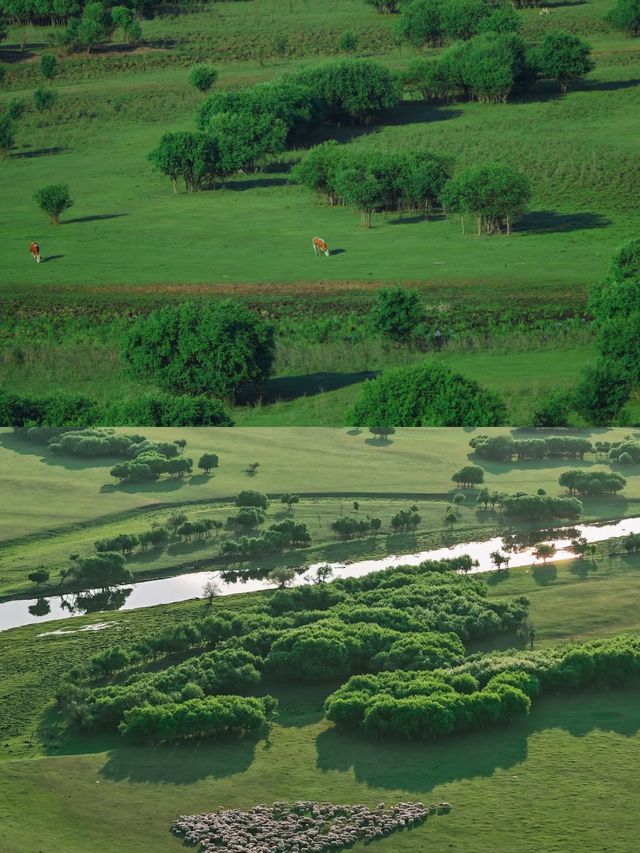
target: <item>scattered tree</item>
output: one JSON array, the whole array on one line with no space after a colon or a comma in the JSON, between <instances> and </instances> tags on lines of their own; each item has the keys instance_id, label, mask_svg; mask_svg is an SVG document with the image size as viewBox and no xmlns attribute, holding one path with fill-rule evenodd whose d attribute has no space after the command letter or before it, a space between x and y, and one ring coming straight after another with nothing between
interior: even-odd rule
<instances>
[{"instance_id":1,"label":"scattered tree","mask_svg":"<svg viewBox=\"0 0 640 853\"><path fill-rule=\"evenodd\" d=\"M41 210L49 216L53 224L59 224L61 214L72 206L73 202L71 198L69 188L67 184L51 184L42 188L35 193L34 198Z\"/></svg>"}]
</instances>

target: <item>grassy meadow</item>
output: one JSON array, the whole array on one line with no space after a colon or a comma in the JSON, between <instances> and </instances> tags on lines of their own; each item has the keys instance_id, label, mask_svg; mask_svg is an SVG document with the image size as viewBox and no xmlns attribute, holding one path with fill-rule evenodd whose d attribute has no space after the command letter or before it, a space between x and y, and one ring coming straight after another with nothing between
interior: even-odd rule
<instances>
[{"instance_id":1,"label":"grassy meadow","mask_svg":"<svg viewBox=\"0 0 640 853\"><path fill-rule=\"evenodd\" d=\"M342 425L366 373L423 356L370 340L353 343L350 327L359 326L381 284L405 283L422 290L428 328L468 328L450 341L443 355L458 370L500 391L509 403L509 423L529 424L538 400L547 390L567 390L595 351L587 328L560 334L555 323L584 315L587 289L604 275L613 250L637 232L640 173L637 157L640 55L636 42L610 29L603 20L609 0L552 6L552 14L543 19L535 9L521 11L525 35L535 40L559 25L590 39L596 69L564 96L545 86L508 104L457 103L436 106L406 99L371 128L321 127L308 144L333 136L355 147L428 149L449 154L458 169L473 163L499 160L519 167L530 176L535 190L531 208L512 237L475 237L470 220L463 236L458 218L376 215L371 232L359 228L359 216L347 208L329 208L289 180L290 167L304 151L291 151L258 174L233 178L223 190L174 195L166 178L153 172L146 156L165 130L192 129L199 95L188 86L187 70L195 61L212 60L220 72L218 88L231 89L266 80L338 53L338 37L349 29L359 37L358 55L370 56L400 71L417 53L395 43L394 16L379 15L360 0L330 0L320 8L310 0L247 0L241 3L217 3L192 14L161 16L143 23L145 47L64 59L55 87L60 96L50 113L27 112L19 122L16 150L0 161L4 201L0 217L5 262L0 269L1 322L0 385L33 393L52 388L72 388L100 398L136 393L143 387L127 378L119 359L121 334L133 317L165 302L235 296L277 323L279 347L274 379L266 389L262 406L234 411L236 424L262 426ZM0 48L0 58L9 68L0 103L14 96L29 100L38 80L35 66L49 34L48 28L14 29ZM32 200L34 190L51 181L68 182L75 202L59 227L51 226ZM309 243L312 235L321 233L334 251L330 258L314 257ZM307 318L335 319L338 326L324 336L304 326ZM44 264L32 264L26 249L31 238L40 241ZM548 317L546 334L523 335L521 328ZM640 415L634 403L621 422L633 423Z\"/></svg>"}]
</instances>

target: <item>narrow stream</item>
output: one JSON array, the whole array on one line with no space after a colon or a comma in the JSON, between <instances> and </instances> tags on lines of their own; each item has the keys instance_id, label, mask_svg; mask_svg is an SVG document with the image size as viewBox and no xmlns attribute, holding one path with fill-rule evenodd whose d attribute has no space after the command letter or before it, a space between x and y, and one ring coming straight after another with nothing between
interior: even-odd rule
<instances>
[{"instance_id":1,"label":"narrow stream","mask_svg":"<svg viewBox=\"0 0 640 853\"><path fill-rule=\"evenodd\" d=\"M220 596L273 588L269 582L262 580L252 580L229 583L221 580L218 572L205 571L178 575L173 577L134 583L106 593L72 595L26 600L14 600L0 604L0 631L29 624L68 618L92 612L98 613L107 610L126 610L165 604L202 597L204 584L211 579L215 579ZM357 577L386 568L401 565L416 565L426 560L434 560L469 555L480 564L473 572L483 572L495 570L490 558L491 552L500 551L509 555L511 568L530 565L536 562L532 547L521 548L516 551L506 551L503 538L497 537L483 541L474 541L428 551L359 561L347 564L339 563L331 564L334 577ZM573 536L562 538L563 531L576 530L591 543L640 532L640 517L634 517L607 524L578 525L556 529L552 542L557 546L553 561L576 559L575 553L567 549ZM296 585L306 583L321 563L309 566L308 572L296 578Z\"/></svg>"}]
</instances>

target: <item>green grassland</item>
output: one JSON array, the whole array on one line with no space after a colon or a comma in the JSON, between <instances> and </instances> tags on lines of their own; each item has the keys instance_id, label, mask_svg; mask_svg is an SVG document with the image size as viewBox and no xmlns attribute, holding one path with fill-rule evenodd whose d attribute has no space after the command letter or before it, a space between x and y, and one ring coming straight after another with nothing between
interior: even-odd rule
<instances>
[{"instance_id":1,"label":"green grassland","mask_svg":"<svg viewBox=\"0 0 640 853\"><path fill-rule=\"evenodd\" d=\"M351 344L348 333L314 343L306 333L293 333L308 318L353 316L359 324L381 283L407 283L422 290L429 326L452 325L467 316L471 328L482 327L488 317L507 326L547 316L554 321L584 314L587 288L603 277L612 251L638 230L640 54L636 41L611 30L603 21L609 0L553 6L547 21L534 10L522 10L525 34L534 39L560 25L590 39L597 68L565 96L543 87L530 97L499 105L465 103L437 106L406 100L369 129L320 127L309 145L333 135L354 147L427 148L452 155L456 168L493 159L516 165L530 175L535 191L530 211L512 237L475 237L471 221L464 236L457 220L436 216L428 221L379 214L370 232L359 228L359 217L347 208L329 208L289 181L290 166L304 152L292 151L261 173L232 179L224 190L174 195L166 178L152 172L146 156L164 131L193 128L198 95L187 86L187 69L194 61L212 60L220 72L219 88L234 88L269 79L336 53L339 34L350 29L360 37L360 53L402 70L416 53L395 43L393 16L379 15L360 0L329 0L320 8L310 0L214 3L207 10L143 22L144 48L65 60L56 87L60 97L49 115L30 111L20 120L16 151L0 161L4 203L0 216L4 252L0 278L1 329L0 384L29 392L71 387L99 398L137 393L141 387L126 376L119 361L120 338L130 319L154 306L186 299L240 298L282 326L275 376L260 407L234 411L237 424L263 426L343 425L365 373L419 356L376 345ZM528 424L541 394L550 389L567 390L595 354L588 333L560 340L551 321L548 336L527 341L478 338L468 353L459 341L442 356L463 372L499 390L509 402L509 423ZM0 50L10 69L0 103L14 96L29 98L37 82L36 59L46 47L46 29L28 32L25 55L16 48L22 33L13 30ZM35 189L51 181L69 182L75 202L59 227L49 225L32 200ZM309 246L312 234L322 234L335 252L330 258L314 257ZM25 247L34 238L40 242L45 264L32 265ZM274 55L274 39L283 32L290 40L283 56ZM621 422L633 423L640 415L634 404Z\"/></svg>"},{"instance_id":2,"label":"green grassland","mask_svg":"<svg viewBox=\"0 0 640 853\"><path fill-rule=\"evenodd\" d=\"M91 739L67 736L47 708L63 673L108 642L133 643L139 635L169 621L207 611L204 602L185 602L174 605L74 619L70 622L15 629L3 635L0 657L4 677L0 685L1 795L5 847L9 852L43 848L52 853L73 853L107 846L111 851L180 850L167 828L176 814L305 797L371 804L409 798L429 802L444 798L454 804L450 816L430 820L423 828L378 842L375 849L416 853L427 848L456 851L531 850L574 852L577 836L582 851L626 853L635 849L640 718L634 691L581 691L571 695L542 697L526 720L483 733L463 735L438 743L373 742L337 732L322 716L323 697L332 689L268 687L281 701L282 713L268 741L223 742L176 747L129 747L110 737ZM544 577L535 567L489 576L490 597L529 596L537 646L640 629L638 556L589 563L585 572L572 564L547 565ZM225 599L224 607L252 606L258 594ZM99 621L110 627L95 633L78 629ZM605 849L602 840L603 821L609 826ZM60 625L69 633L51 634Z\"/></svg>"}]
</instances>

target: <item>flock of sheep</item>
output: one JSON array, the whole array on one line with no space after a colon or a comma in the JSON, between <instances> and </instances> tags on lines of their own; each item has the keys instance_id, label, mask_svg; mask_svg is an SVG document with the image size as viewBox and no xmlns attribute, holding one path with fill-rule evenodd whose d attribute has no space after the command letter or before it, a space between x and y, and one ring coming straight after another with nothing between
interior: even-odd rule
<instances>
[{"instance_id":1,"label":"flock of sheep","mask_svg":"<svg viewBox=\"0 0 640 853\"><path fill-rule=\"evenodd\" d=\"M287 851L294 853L323 853L342 850L359 841L366 843L385 837L399 830L412 828L424 822L429 813L450 811L448 802L426 807L421 803L403 802L387 809L383 802L371 811L366 805L347 806L315 801L299 801L292 804L277 802L271 807L259 805L245 812L236 809L220 810L214 813L178 817L171 828L173 832L193 844L200 844L203 852L223 849L237 853L275 853Z\"/></svg>"}]
</instances>

